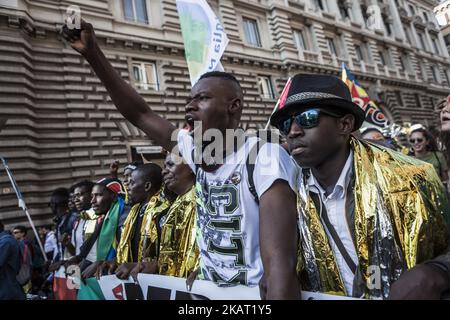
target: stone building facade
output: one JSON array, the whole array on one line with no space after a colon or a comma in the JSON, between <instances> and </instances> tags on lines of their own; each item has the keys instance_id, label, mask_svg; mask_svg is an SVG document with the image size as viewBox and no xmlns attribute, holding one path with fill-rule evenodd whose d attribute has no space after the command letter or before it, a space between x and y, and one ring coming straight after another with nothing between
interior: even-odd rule
<instances>
[{"instance_id":1,"label":"stone building facade","mask_svg":"<svg viewBox=\"0 0 450 320\"><path fill-rule=\"evenodd\" d=\"M434 8L434 12L437 20L441 28L441 31L443 35L446 45L449 46L450 44L450 0L445 0L447 1L440 1L439 5L438 5Z\"/></svg>"},{"instance_id":2,"label":"stone building facade","mask_svg":"<svg viewBox=\"0 0 450 320\"><path fill-rule=\"evenodd\" d=\"M151 107L178 126L183 126L185 102L190 88L175 0L0 0L0 118L9 118L7 123L0 133L0 155L7 158L37 225L49 223L51 219L48 203L51 191L57 187L68 186L82 179L96 179L107 175L109 163L116 158L123 164L144 153L147 159L161 158L160 150L116 111L106 91L83 58L63 42L58 32L68 5L79 5L84 19L94 24L100 44L110 61L123 78L133 83ZM222 61L225 70L235 74L245 91L245 106L241 126L246 129L264 127L272 110L278 94L289 76L298 73L316 73L340 75L340 65L344 61L372 97L383 109L391 120L397 122L418 122L430 125L437 124L433 106L439 98L446 96L450 88L450 58L433 12L437 1L393 0L376 1L332 0L207 0L223 24L230 41ZM26 222L25 216L17 206L17 200L2 167L0 173L0 218L10 225Z\"/></svg>"}]
</instances>

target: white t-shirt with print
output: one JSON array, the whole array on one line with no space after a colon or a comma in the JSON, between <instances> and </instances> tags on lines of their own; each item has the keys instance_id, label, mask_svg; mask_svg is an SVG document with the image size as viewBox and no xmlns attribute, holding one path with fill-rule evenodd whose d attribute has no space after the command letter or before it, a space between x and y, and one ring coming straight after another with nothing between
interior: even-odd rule
<instances>
[{"instance_id":1,"label":"white t-shirt with print","mask_svg":"<svg viewBox=\"0 0 450 320\"><path fill-rule=\"evenodd\" d=\"M178 134L178 149L187 163L196 174L197 220L197 241L200 251L200 261L201 275L207 280L213 281L220 285L237 284L252 286L258 285L263 273L263 268L260 252L259 229L259 206L249 189L246 163L249 152L259 139L255 137L248 138L244 145L237 151L226 157L223 165L213 172L206 172L193 163L194 140L186 130L181 130ZM286 151L279 144L265 143L260 149L256 158L253 176L255 188L259 198L278 179L287 181L292 189L295 190L297 173L297 167Z\"/></svg>"}]
</instances>

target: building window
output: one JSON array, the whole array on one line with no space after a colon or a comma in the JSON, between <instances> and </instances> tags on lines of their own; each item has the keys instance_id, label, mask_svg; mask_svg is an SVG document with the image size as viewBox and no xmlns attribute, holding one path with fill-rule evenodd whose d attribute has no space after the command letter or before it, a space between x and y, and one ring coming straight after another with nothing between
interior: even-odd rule
<instances>
[{"instance_id":1,"label":"building window","mask_svg":"<svg viewBox=\"0 0 450 320\"><path fill-rule=\"evenodd\" d=\"M409 4L408 7L411 15L415 15L415 7L411 4Z\"/></svg>"},{"instance_id":2,"label":"building window","mask_svg":"<svg viewBox=\"0 0 450 320\"><path fill-rule=\"evenodd\" d=\"M367 22L369 17L367 11L368 10L366 5L362 4L360 4L361 12L364 20L367 25Z\"/></svg>"},{"instance_id":3,"label":"building window","mask_svg":"<svg viewBox=\"0 0 450 320\"><path fill-rule=\"evenodd\" d=\"M388 65L386 63L386 56L384 51L378 51L378 52L380 59L382 65L384 66Z\"/></svg>"},{"instance_id":4,"label":"building window","mask_svg":"<svg viewBox=\"0 0 450 320\"><path fill-rule=\"evenodd\" d=\"M435 54L440 54L439 46L437 38L433 37L432 40L434 51Z\"/></svg>"},{"instance_id":5,"label":"building window","mask_svg":"<svg viewBox=\"0 0 450 320\"><path fill-rule=\"evenodd\" d=\"M390 24L389 19L387 15L386 14L382 14L382 18L385 28L386 32L388 36L392 36L392 31L391 22Z\"/></svg>"},{"instance_id":6,"label":"building window","mask_svg":"<svg viewBox=\"0 0 450 320\"><path fill-rule=\"evenodd\" d=\"M419 38L420 44L422 50L427 50L427 47L425 41L424 36L422 32L417 32Z\"/></svg>"},{"instance_id":7,"label":"building window","mask_svg":"<svg viewBox=\"0 0 450 320\"><path fill-rule=\"evenodd\" d=\"M402 106L403 106L403 102L402 98L401 93L400 91L395 91L396 98L399 105Z\"/></svg>"},{"instance_id":8,"label":"building window","mask_svg":"<svg viewBox=\"0 0 450 320\"><path fill-rule=\"evenodd\" d=\"M429 21L428 17L427 12L423 11L423 14L424 22L428 22Z\"/></svg>"},{"instance_id":9,"label":"building window","mask_svg":"<svg viewBox=\"0 0 450 320\"><path fill-rule=\"evenodd\" d=\"M450 81L449 72L448 70L445 70L444 74L445 74L447 84L450 85Z\"/></svg>"},{"instance_id":10,"label":"building window","mask_svg":"<svg viewBox=\"0 0 450 320\"><path fill-rule=\"evenodd\" d=\"M427 71L426 69L424 60L419 62L422 78L425 81L429 80L428 79Z\"/></svg>"},{"instance_id":11,"label":"building window","mask_svg":"<svg viewBox=\"0 0 450 320\"><path fill-rule=\"evenodd\" d=\"M363 61L364 59L364 58L361 47L358 45L356 46L355 47L355 51L358 61Z\"/></svg>"},{"instance_id":12,"label":"building window","mask_svg":"<svg viewBox=\"0 0 450 320\"><path fill-rule=\"evenodd\" d=\"M159 84L156 69L155 63L137 62L132 63L132 73L134 82L136 87L140 89L147 90L152 90L159 91Z\"/></svg>"},{"instance_id":13,"label":"building window","mask_svg":"<svg viewBox=\"0 0 450 320\"><path fill-rule=\"evenodd\" d=\"M385 28L388 36L392 36L392 32L391 25L390 23L385 22Z\"/></svg>"},{"instance_id":14,"label":"building window","mask_svg":"<svg viewBox=\"0 0 450 320\"><path fill-rule=\"evenodd\" d=\"M410 60L408 54L404 53L400 56L400 62L402 69L403 70L404 70L411 73L412 71L412 66L411 68Z\"/></svg>"},{"instance_id":15,"label":"building window","mask_svg":"<svg viewBox=\"0 0 450 320\"><path fill-rule=\"evenodd\" d=\"M244 31L246 40L248 44L258 47L262 47L260 36L258 28L257 21L253 19L245 18L243 18Z\"/></svg>"},{"instance_id":16,"label":"building window","mask_svg":"<svg viewBox=\"0 0 450 320\"><path fill-rule=\"evenodd\" d=\"M293 35L294 33L294 41L296 46L298 50L303 50L301 51L308 50L309 50L308 41L307 43L307 38L305 35L305 30L301 29L303 30L294 30Z\"/></svg>"},{"instance_id":17,"label":"building window","mask_svg":"<svg viewBox=\"0 0 450 320\"><path fill-rule=\"evenodd\" d=\"M421 108L422 107L420 97L417 93L414 93L415 102L417 106L417 107Z\"/></svg>"},{"instance_id":18,"label":"building window","mask_svg":"<svg viewBox=\"0 0 450 320\"><path fill-rule=\"evenodd\" d=\"M404 71L406 70L405 66L404 57L402 56L399 57L400 66L400 70Z\"/></svg>"},{"instance_id":19,"label":"building window","mask_svg":"<svg viewBox=\"0 0 450 320\"><path fill-rule=\"evenodd\" d=\"M339 0L338 3L338 5L341 17L343 18L341 19L346 19L346 18L350 19L349 13L344 1L343 0Z\"/></svg>"},{"instance_id":20,"label":"building window","mask_svg":"<svg viewBox=\"0 0 450 320\"><path fill-rule=\"evenodd\" d=\"M126 20L131 21L143 23L149 24L148 18L146 2L146 0L123 0L123 2L124 16Z\"/></svg>"},{"instance_id":21,"label":"building window","mask_svg":"<svg viewBox=\"0 0 450 320\"><path fill-rule=\"evenodd\" d=\"M325 7L323 1L324 0L314 0L314 3L316 8L322 10L320 11L325 11Z\"/></svg>"},{"instance_id":22,"label":"building window","mask_svg":"<svg viewBox=\"0 0 450 320\"><path fill-rule=\"evenodd\" d=\"M409 30L410 29L404 28L404 31L406 39L409 44L412 44L411 39L410 33Z\"/></svg>"},{"instance_id":23,"label":"building window","mask_svg":"<svg viewBox=\"0 0 450 320\"><path fill-rule=\"evenodd\" d=\"M338 56L338 52L336 44L335 45L335 40L332 38L328 38L327 36L326 40L327 38L327 42L328 44L329 50L332 56L333 55Z\"/></svg>"},{"instance_id":24,"label":"building window","mask_svg":"<svg viewBox=\"0 0 450 320\"><path fill-rule=\"evenodd\" d=\"M258 84L262 97L269 99L275 99L275 93L272 84L271 77L269 76L259 76L258 79Z\"/></svg>"},{"instance_id":25,"label":"building window","mask_svg":"<svg viewBox=\"0 0 450 320\"><path fill-rule=\"evenodd\" d=\"M431 66L431 69L433 80L435 83L440 83L440 79L438 75L439 71L437 67L435 66Z\"/></svg>"}]
</instances>

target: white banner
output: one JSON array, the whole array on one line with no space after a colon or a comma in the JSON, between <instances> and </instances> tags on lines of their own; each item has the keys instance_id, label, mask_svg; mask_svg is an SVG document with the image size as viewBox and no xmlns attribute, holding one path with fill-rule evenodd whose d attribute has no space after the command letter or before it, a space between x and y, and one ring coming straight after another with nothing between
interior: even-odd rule
<instances>
[{"instance_id":1,"label":"white banner","mask_svg":"<svg viewBox=\"0 0 450 320\"><path fill-rule=\"evenodd\" d=\"M132 299L130 294L131 290L128 288L135 287L135 283L131 277L127 280L122 280L118 279L114 274L109 276L104 276L99 279L98 282L106 300L135 300L135 296L133 295L134 299Z\"/></svg>"},{"instance_id":2,"label":"white banner","mask_svg":"<svg viewBox=\"0 0 450 320\"><path fill-rule=\"evenodd\" d=\"M204 73L212 71L223 71L223 67L220 63L221 58L229 41L229 40L220 21L205 0L177 0L176 2L185 50L185 54L190 74L191 85L193 86Z\"/></svg>"},{"instance_id":3,"label":"white banner","mask_svg":"<svg viewBox=\"0 0 450 320\"><path fill-rule=\"evenodd\" d=\"M259 287L249 287L240 285L225 287L220 287L211 281L199 280L195 280L190 291L186 288L186 279L168 276L145 274L138 274L137 284L130 277L127 281L120 280L114 275L101 277L98 282L106 300L260 300ZM303 291L302 292L302 300L354 300L354 298Z\"/></svg>"}]
</instances>

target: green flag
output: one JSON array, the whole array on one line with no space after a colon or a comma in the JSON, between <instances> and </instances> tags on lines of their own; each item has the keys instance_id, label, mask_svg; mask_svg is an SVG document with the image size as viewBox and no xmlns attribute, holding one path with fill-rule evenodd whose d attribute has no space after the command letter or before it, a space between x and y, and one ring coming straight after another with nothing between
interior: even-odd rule
<instances>
[{"instance_id":1,"label":"green flag","mask_svg":"<svg viewBox=\"0 0 450 320\"><path fill-rule=\"evenodd\" d=\"M81 283L80 288L77 295L77 300L105 300L105 298L103 294L99 284L96 278L89 278L85 280L85 285L82 280Z\"/></svg>"}]
</instances>

